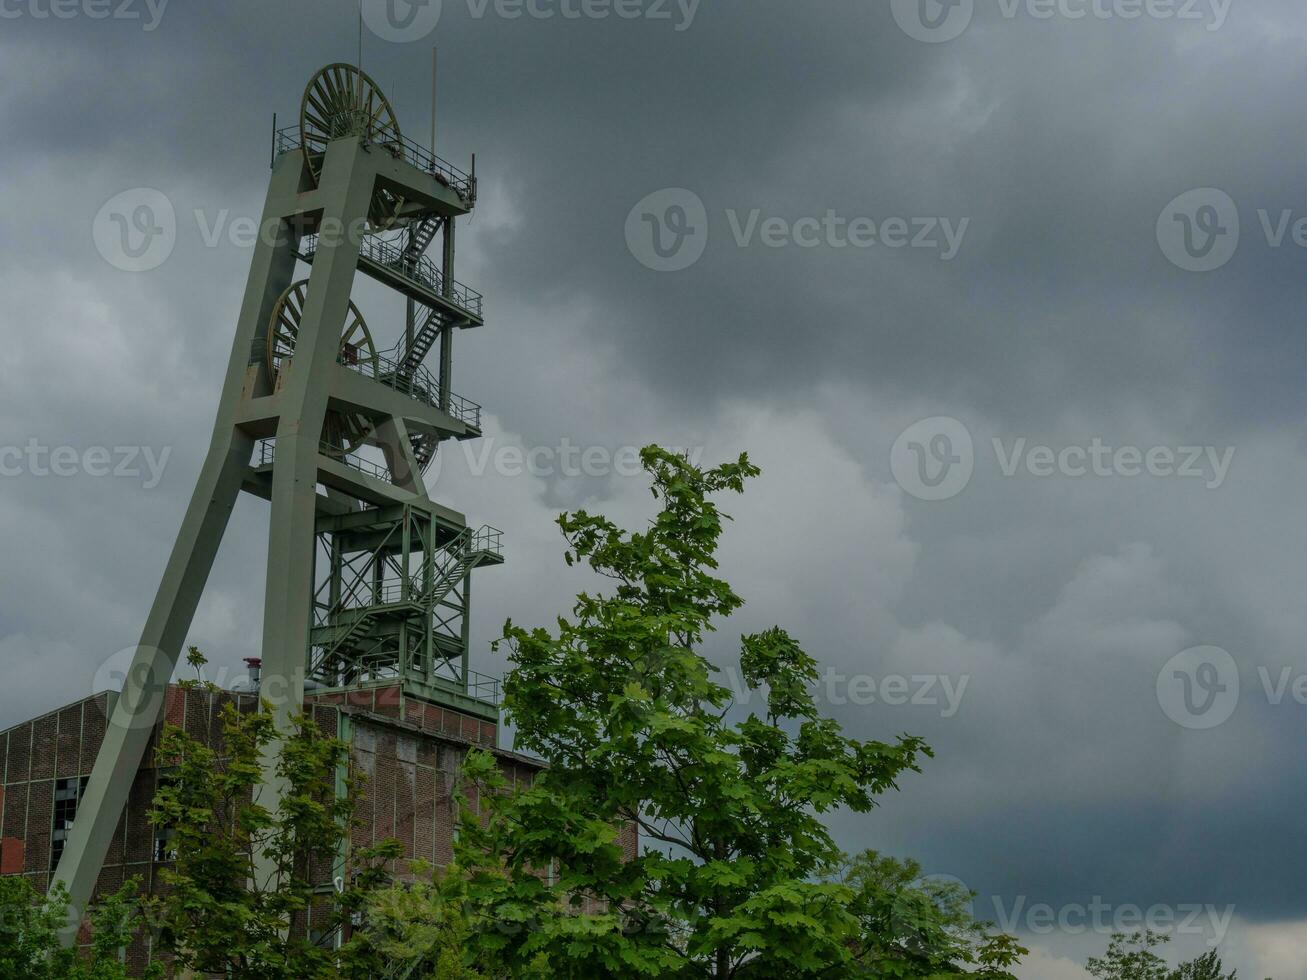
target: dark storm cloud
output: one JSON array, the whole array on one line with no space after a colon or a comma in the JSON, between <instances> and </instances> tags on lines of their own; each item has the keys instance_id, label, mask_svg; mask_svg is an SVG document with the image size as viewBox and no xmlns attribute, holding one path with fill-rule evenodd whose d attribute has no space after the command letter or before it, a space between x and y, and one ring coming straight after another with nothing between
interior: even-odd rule
<instances>
[{"instance_id":1,"label":"dark storm cloud","mask_svg":"<svg viewBox=\"0 0 1307 980\"><path fill-rule=\"evenodd\" d=\"M1254 703L1209 737L1179 730L1160 714L1152 687L1162 663L1191 642L1228 644L1246 666L1302 664L1300 493L1305 248L1268 244L1257 212L1307 214L1301 108L1307 14L1288 0L1236 1L1224 23L1027 16L1025 4L982 2L964 35L937 46L908 38L884 2L705 1L684 31L673 21L474 17L465 0L446 0L439 28L442 81L439 152L461 167L477 152L483 202L461 238L462 277L488 294L489 326L459 339L458 384L526 444L664 442L763 452L777 509L754 512L739 587L758 596L758 621L793 618L812 652L842 670L971 673L973 682L955 718L836 708L861 735L921 729L940 754L871 824L838 823L848 844L893 843L982 890L1054 901L1229 901L1256 920L1307 915L1294 854L1265 858L1263 840L1289 834L1304 791L1296 771L1299 714ZM3 648L72 662L133 643L202 453L248 261L248 249L205 246L197 220L259 215L273 114L293 125L305 81L323 62L356 57L353 3L172 0L153 32L123 20L0 19L0 123L6 132L3 257L15 298L4 313L5 444L44 438L175 446L167 478L148 496L115 482L0 483L5 523L36 569L4 573ZM1103 435L1122 445L1238 445L1228 484L1215 493L1163 481L1005 480L989 465L955 501L924 505L889 490L889 447L903 426L928 415L956 415L985 454L991 437L1065 444ZM88 229L101 203L133 186L159 187L176 205L177 252L157 273L124 277L97 256ZM258 641L261 508L242 506L195 634L233 663ZM1195 187L1221 187L1237 203L1243 239L1231 262L1210 274L1181 271L1160 250L1155 227L1167 202ZM654 273L629 253L623 227L636 202L667 187L692 190L706 205L710 236L702 259L682 272ZM593 491L624 507L630 482L602 478L583 485L456 484L497 524L546 523L551 507ZM367 35L363 64L392 96L408 133L425 142L430 40L398 45ZM841 247L827 240L829 214L845 239L855 219L950 222L958 248ZM520 593L486 600L495 613L549 612L532 590L557 557L552 535L518 526L520 570L502 578ZM819 235L818 246L766 247L760 224L774 218ZM26 701L3 704L2 725L30 709ZM396 312L368 292L369 319ZM76 696L45 680L50 706ZM751 411L767 424L725 423ZM733 240L753 221L752 245Z\"/></svg>"},{"instance_id":2,"label":"dark storm cloud","mask_svg":"<svg viewBox=\"0 0 1307 980\"><path fill-rule=\"evenodd\" d=\"M1107 407L1124 395L1162 411L1183 386L1205 385L1218 419L1284 409L1295 402L1290 366L1302 344L1291 324L1303 249L1268 250L1253 240L1256 209L1296 206L1292 162L1307 152L1288 92L1303 81L1290 46L1254 29L1236 9L1219 32L1177 21L1038 21L983 7L969 33L947 45L922 45L904 36L884 5L756 3L703 6L687 31L653 21L473 18L466 3L450 2L434 37L446 49L441 147L460 164L476 149L485 179L504 179L521 222L509 240L497 241L491 285L502 300L566 294L592 297L605 312L590 328L684 398L708 405L714 397L837 376L899 389L956 392L996 413ZM324 56L354 58L352 4L173 4L152 34L119 23L14 21L8 37L34 68L40 51L61 51L69 66L60 85L43 85L6 107L6 127L25 134L16 153L125 156L144 175L183 171L207 187L233 193L264 149L274 109L293 124L304 79ZM959 253L950 263L918 250L737 247L730 222L759 217L969 218ZM1170 267L1157 248L1152 226L1163 205L1183 189L1211 184L1227 188L1245 207L1245 247L1232 266L1204 280ZM712 237L704 260L682 274L655 275L631 260L620 232L627 212L643 195L665 187L689 187L707 202ZM389 44L367 34L364 59L417 135L426 130L427 44ZM1227 387L1256 377L1263 404L1236 404Z\"/></svg>"}]
</instances>

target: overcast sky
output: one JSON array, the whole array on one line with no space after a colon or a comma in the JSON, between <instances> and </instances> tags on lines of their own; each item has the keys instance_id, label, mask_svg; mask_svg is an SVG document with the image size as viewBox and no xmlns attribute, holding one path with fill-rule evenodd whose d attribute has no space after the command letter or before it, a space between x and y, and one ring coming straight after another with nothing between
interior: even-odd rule
<instances>
[{"instance_id":1,"label":"overcast sky","mask_svg":"<svg viewBox=\"0 0 1307 980\"><path fill-rule=\"evenodd\" d=\"M429 140L431 44L440 44L439 153L461 167L476 153L481 203L460 234L459 278L486 293L486 327L457 337L455 389L487 407L486 440L445 454L434 491L440 500L506 532L509 564L477 576L476 669L504 672L486 646L505 617L546 623L583 581L563 570L554 514L581 503L637 524L650 513L646 485L626 471L620 450L654 441L699 450L707 463L748 450L765 473L730 510L723 569L750 603L708 652L725 665L734 635L781 622L822 662L825 706L860 737L925 736L938 754L873 816L835 820L841 842L910 857L977 890L976 913L1019 933L1036 950L1023 977L1065 980L1138 910L1182 924L1175 948L1191 956L1216 939L1243 976L1307 979L1307 850L1302 845L1307 676L1303 304L1307 296L1307 124L1307 10L1296 0L738 0L444 0L443 9L369 2L362 63L390 95L408 135ZM273 118L294 122L305 83L321 64L358 57L353 0L57 0L0 0L0 324L0 640L0 729L91 692L113 653L135 644L203 457L252 251L231 222L260 216ZM260 639L267 505L247 498L240 505L191 636L229 676ZM139 204L163 199L176 221L134 272L113 235L138 235ZM362 283L354 297L385 343L395 340L402 304ZM42 451L76 449L56 475ZM533 472L519 472L512 450L535 450ZM581 476L571 447L593 450Z\"/></svg>"}]
</instances>

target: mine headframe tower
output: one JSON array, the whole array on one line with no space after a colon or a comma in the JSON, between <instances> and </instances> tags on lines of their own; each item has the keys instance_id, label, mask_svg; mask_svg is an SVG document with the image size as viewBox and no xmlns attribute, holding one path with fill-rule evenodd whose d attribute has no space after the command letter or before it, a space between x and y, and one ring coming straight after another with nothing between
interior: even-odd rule
<instances>
[{"instance_id":1,"label":"mine headframe tower","mask_svg":"<svg viewBox=\"0 0 1307 980\"><path fill-rule=\"evenodd\" d=\"M473 673L468 666L468 607L472 569L502 561L500 533L492 528L470 529L462 515L431 500L422 477L444 441L480 437L481 408L450 391L454 333L483 325L481 295L454 279L455 220L471 212L477 197L477 177L450 165L402 134L394 111L374 81L355 66L333 63L316 74L304 94L299 126L275 131L271 180L209 451L55 875L68 889L75 914L85 910L153 729L164 710L169 683L238 494L243 490L271 501L260 690L284 733L302 707L306 691L350 691L398 684L406 696L497 722L498 684ZM394 348L382 351L350 294L358 271L399 293L408 301L403 335ZM265 781L275 796L280 792L269 758ZM306 280L293 278L300 262L311 268ZM434 372L425 365L433 350L438 362Z\"/></svg>"}]
</instances>

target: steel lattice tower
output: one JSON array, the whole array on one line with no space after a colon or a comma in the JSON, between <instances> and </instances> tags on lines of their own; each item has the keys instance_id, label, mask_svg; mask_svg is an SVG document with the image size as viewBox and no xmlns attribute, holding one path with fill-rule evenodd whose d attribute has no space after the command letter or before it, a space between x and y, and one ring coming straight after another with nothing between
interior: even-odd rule
<instances>
[{"instance_id":1,"label":"steel lattice tower","mask_svg":"<svg viewBox=\"0 0 1307 980\"><path fill-rule=\"evenodd\" d=\"M306 684L324 692L400 682L406 694L497 722L496 692L468 669L468 604L472 569L501 561L499 531L469 528L462 515L431 500L422 477L442 441L480 436L480 407L450 393L454 331L482 325L482 297L454 279L455 220L472 211L477 181L402 135L393 109L371 78L350 64L333 64L316 74L304 96L299 126L276 132L270 185L208 454L56 872L68 889L75 915L86 909L132 782L165 706L166 691L239 492L245 491L271 501L260 690L284 732L304 702ZM394 349L380 352L350 293L359 271L407 298L405 333ZM293 281L298 261L312 267L307 280ZM433 349L439 359L436 373L423 366ZM439 262L426 255L439 238Z\"/></svg>"}]
</instances>

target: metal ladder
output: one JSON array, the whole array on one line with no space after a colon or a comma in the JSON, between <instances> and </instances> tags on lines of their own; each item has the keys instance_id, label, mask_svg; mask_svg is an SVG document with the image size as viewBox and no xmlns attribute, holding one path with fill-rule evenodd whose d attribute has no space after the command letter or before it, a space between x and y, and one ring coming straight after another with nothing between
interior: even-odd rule
<instances>
[{"instance_id":1,"label":"metal ladder","mask_svg":"<svg viewBox=\"0 0 1307 980\"><path fill-rule=\"evenodd\" d=\"M412 345L405 350L399 360L398 372L402 377L411 378L421 366L444 327L450 324L451 318L446 314L438 310L432 309L426 319L415 333Z\"/></svg>"},{"instance_id":2,"label":"metal ladder","mask_svg":"<svg viewBox=\"0 0 1307 980\"><path fill-rule=\"evenodd\" d=\"M415 261L426 253L445 220L443 217L435 216L423 219L415 225L410 225L404 248L405 257Z\"/></svg>"}]
</instances>

